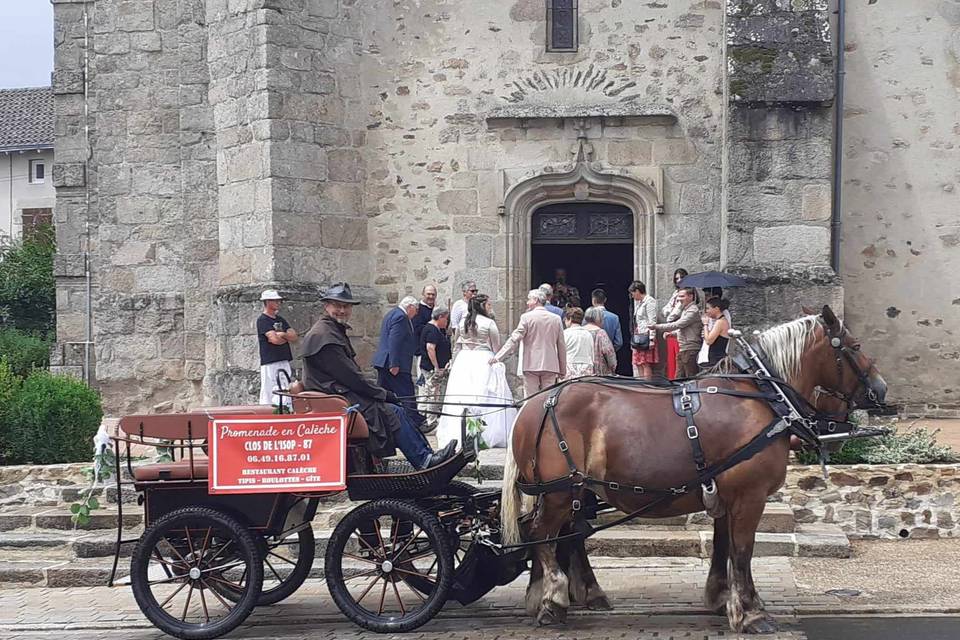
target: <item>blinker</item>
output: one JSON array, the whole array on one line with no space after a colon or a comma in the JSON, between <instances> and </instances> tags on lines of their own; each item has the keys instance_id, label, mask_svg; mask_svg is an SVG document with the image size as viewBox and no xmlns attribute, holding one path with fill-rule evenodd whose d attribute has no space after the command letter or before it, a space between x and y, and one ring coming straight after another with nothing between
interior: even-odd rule
<instances>
[{"instance_id":1,"label":"blinker","mask_svg":"<svg viewBox=\"0 0 960 640\"><path fill-rule=\"evenodd\" d=\"M830 342L833 348L839 348L841 345L841 339L838 337L833 337Z\"/></svg>"}]
</instances>

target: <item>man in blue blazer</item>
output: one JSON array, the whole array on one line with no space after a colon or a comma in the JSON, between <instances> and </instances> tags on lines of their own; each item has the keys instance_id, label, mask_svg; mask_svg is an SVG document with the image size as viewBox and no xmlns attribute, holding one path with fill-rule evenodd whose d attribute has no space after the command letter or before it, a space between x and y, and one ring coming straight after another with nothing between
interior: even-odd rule
<instances>
[{"instance_id":1,"label":"man in blue blazer","mask_svg":"<svg viewBox=\"0 0 960 640\"><path fill-rule=\"evenodd\" d=\"M417 346L412 320L416 316L418 309L418 300L411 295L402 299L397 307L390 310L382 320L378 348L373 357L372 364L376 368L378 384L397 395L418 427L425 419L416 409L415 389L412 377L412 365Z\"/></svg>"},{"instance_id":2,"label":"man in blue blazer","mask_svg":"<svg viewBox=\"0 0 960 640\"><path fill-rule=\"evenodd\" d=\"M598 288L591 291L592 306L603 310L604 319L603 326L604 329L613 344L615 351L619 351L624 343L620 320L618 316L605 308L607 297L606 293L602 288ZM587 324L585 319L582 324Z\"/></svg>"}]
</instances>

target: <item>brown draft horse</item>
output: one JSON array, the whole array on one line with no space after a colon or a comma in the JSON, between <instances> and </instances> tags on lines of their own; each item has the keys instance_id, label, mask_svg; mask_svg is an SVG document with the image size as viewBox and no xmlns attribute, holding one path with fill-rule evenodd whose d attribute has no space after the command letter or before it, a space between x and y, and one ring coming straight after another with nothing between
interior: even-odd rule
<instances>
[{"instance_id":1,"label":"brown draft horse","mask_svg":"<svg viewBox=\"0 0 960 640\"><path fill-rule=\"evenodd\" d=\"M558 422L578 470L590 478L647 487L672 488L696 477L685 421L674 412L670 390L573 382L562 391L555 409ZM751 564L755 535L767 498L785 482L790 432L782 432L753 457L721 473L715 479L719 501L708 510L714 515L713 553L705 591L705 606L722 614L725 610L732 631L750 633L772 633L778 629L755 591ZM887 388L872 361L860 352L858 343L826 305L819 315L809 315L765 331L755 339L773 376L784 379L811 403L817 389L828 389L847 400L848 410L872 400L882 402ZM515 482L547 481L567 476L570 470L553 429L546 427L537 452L537 439L544 413L543 401L527 401L516 420L505 469L502 514L504 544L550 539L572 530L574 494L571 489L522 498ZM527 610L541 625L563 621L571 601L593 609L610 609L610 604L589 563L582 537L572 542L546 543L533 546L534 561L526 597ZM768 426L776 415L764 400L701 393L702 405L695 417L708 465L724 461ZM655 506L645 517L667 517L705 510L700 489ZM652 497L594 486L599 499L629 514L652 502ZM757 392L753 382L705 376L698 380L698 385ZM518 524L521 508L531 513ZM539 478L533 475L535 459Z\"/></svg>"}]
</instances>

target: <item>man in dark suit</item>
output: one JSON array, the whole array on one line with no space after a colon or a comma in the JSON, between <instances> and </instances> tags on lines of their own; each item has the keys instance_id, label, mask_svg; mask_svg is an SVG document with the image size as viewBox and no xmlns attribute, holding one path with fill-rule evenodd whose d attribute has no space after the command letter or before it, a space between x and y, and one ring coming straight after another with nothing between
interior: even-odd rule
<instances>
[{"instance_id":1,"label":"man in dark suit","mask_svg":"<svg viewBox=\"0 0 960 640\"><path fill-rule=\"evenodd\" d=\"M417 350L417 344L412 319L417 315L418 301L412 296L407 296L400 301L399 305L388 312L382 320L378 348L373 357L372 364L377 369L378 384L401 398L401 403L410 413L411 418L418 427L425 419L416 409L415 389L412 377L413 358Z\"/></svg>"}]
</instances>

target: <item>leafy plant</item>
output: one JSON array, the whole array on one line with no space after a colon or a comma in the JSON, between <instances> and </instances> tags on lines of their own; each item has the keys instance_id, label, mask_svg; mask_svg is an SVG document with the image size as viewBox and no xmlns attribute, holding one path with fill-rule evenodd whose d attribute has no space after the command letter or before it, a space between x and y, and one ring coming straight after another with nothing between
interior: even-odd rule
<instances>
[{"instance_id":1,"label":"leafy plant","mask_svg":"<svg viewBox=\"0 0 960 640\"><path fill-rule=\"evenodd\" d=\"M469 416L465 418L466 422L466 431L467 441L463 443L464 450L472 447L475 453L479 453L479 451L489 448L484 440L482 436L486 423L482 418L474 416ZM479 456L477 455L474 460L475 473L478 483L482 483L482 479Z\"/></svg>"},{"instance_id":2,"label":"leafy plant","mask_svg":"<svg viewBox=\"0 0 960 640\"><path fill-rule=\"evenodd\" d=\"M91 482L88 488L81 493L78 502L70 504L71 520L75 525L84 526L90 522L91 512L101 507L99 500L93 494L100 482L108 479L114 475L116 460L115 452L107 445L103 447L98 443L91 468L85 470L91 478Z\"/></svg>"},{"instance_id":3,"label":"leafy plant","mask_svg":"<svg viewBox=\"0 0 960 640\"><path fill-rule=\"evenodd\" d=\"M55 327L56 292L53 264L55 252L54 233L52 225L40 225L29 236L5 249L0 258L0 324L30 332L51 333Z\"/></svg>"},{"instance_id":4,"label":"leafy plant","mask_svg":"<svg viewBox=\"0 0 960 640\"><path fill-rule=\"evenodd\" d=\"M10 423L7 415L15 397L22 383L21 378L15 375L7 360L4 356L0 361L0 463L10 456L10 443L8 433L10 429Z\"/></svg>"},{"instance_id":5,"label":"leafy plant","mask_svg":"<svg viewBox=\"0 0 960 640\"><path fill-rule=\"evenodd\" d=\"M25 378L34 368L47 368L49 361L50 341L41 336L10 327L0 327L0 352L7 361L14 374Z\"/></svg>"},{"instance_id":6,"label":"leafy plant","mask_svg":"<svg viewBox=\"0 0 960 640\"><path fill-rule=\"evenodd\" d=\"M91 440L96 433L102 417L102 408L98 395L83 382L69 376L55 375L43 370L35 370L23 381L4 413L3 447L5 462L9 464L48 464L80 461L88 458Z\"/></svg>"},{"instance_id":7,"label":"leafy plant","mask_svg":"<svg viewBox=\"0 0 960 640\"><path fill-rule=\"evenodd\" d=\"M830 454L830 464L920 464L951 463L960 461L960 457L948 446L936 443L936 435L939 430L929 431L923 428L903 430L895 430L888 434L877 437L857 439L846 442L840 450ZM802 451L797 454L798 461L802 464L819 464L816 453L808 451Z\"/></svg>"}]
</instances>

